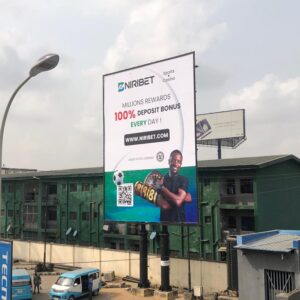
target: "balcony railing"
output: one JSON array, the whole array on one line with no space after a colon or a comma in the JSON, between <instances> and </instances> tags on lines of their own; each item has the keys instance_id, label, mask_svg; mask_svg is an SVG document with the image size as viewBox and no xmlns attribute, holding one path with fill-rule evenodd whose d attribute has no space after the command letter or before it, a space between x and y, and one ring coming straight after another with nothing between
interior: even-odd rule
<instances>
[{"instance_id":1,"label":"balcony railing","mask_svg":"<svg viewBox=\"0 0 300 300\"><path fill-rule=\"evenodd\" d=\"M24 222L24 228L27 229L38 229L38 225L36 221L36 223L26 222Z\"/></svg>"},{"instance_id":2,"label":"balcony railing","mask_svg":"<svg viewBox=\"0 0 300 300\"><path fill-rule=\"evenodd\" d=\"M227 204L241 206L253 206L254 204L254 198L253 194L237 194L233 195L221 194L221 204Z\"/></svg>"}]
</instances>

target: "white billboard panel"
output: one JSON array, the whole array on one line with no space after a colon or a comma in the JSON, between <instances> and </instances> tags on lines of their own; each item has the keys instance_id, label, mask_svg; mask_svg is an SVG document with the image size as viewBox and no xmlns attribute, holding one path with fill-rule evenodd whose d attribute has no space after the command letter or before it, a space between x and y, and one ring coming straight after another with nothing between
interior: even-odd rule
<instances>
[{"instance_id":1,"label":"white billboard panel","mask_svg":"<svg viewBox=\"0 0 300 300\"><path fill-rule=\"evenodd\" d=\"M244 109L228 111L197 115L196 120L196 132L197 142L212 140L224 139L231 138L245 137L245 113Z\"/></svg>"},{"instance_id":2,"label":"white billboard panel","mask_svg":"<svg viewBox=\"0 0 300 300\"><path fill-rule=\"evenodd\" d=\"M194 79L194 53L189 53L184 55L103 76L104 120L104 140L105 204L105 220L110 221L147 222L178 222L197 223L197 214L192 211L197 211L196 186L195 108ZM144 184L149 174L166 174L170 167L170 153L175 150L180 150L182 158L180 169L188 179L188 193L193 195L192 204L188 205L192 213L186 213L182 219L171 218L167 220L162 217L162 207L158 202L163 193L160 188L153 190L146 191ZM148 205L155 198L154 204ZM147 201L140 201L147 197Z\"/></svg>"}]
</instances>

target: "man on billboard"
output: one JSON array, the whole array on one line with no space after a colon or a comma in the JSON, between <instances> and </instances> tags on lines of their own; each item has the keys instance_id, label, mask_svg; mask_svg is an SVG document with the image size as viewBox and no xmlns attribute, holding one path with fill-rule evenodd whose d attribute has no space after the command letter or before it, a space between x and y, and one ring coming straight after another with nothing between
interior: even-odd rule
<instances>
[{"instance_id":1,"label":"man on billboard","mask_svg":"<svg viewBox=\"0 0 300 300\"><path fill-rule=\"evenodd\" d=\"M181 167L183 157L181 151L177 150L173 150L170 155L169 160L169 173L163 177L162 184L159 188L160 192L160 196L158 202L161 208L160 217L160 221L165 222L185 222L185 208L184 208L186 201L187 203L192 202L191 194L188 191L188 178L179 174L179 171Z\"/></svg>"},{"instance_id":2,"label":"man on billboard","mask_svg":"<svg viewBox=\"0 0 300 300\"><path fill-rule=\"evenodd\" d=\"M169 165L169 172L164 177L159 171L155 170L148 174L144 182L138 181L134 185L135 194L152 203L155 205L160 207L160 222L178 223L182 223L186 221L185 203L191 203L192 199L191 195L188 191L189 182L187 177L180 175L179 172L182 165L182 161L183 157L181 151L177 150L173 150L171 153L168 161Z\"/></svg>"}]
</instances>

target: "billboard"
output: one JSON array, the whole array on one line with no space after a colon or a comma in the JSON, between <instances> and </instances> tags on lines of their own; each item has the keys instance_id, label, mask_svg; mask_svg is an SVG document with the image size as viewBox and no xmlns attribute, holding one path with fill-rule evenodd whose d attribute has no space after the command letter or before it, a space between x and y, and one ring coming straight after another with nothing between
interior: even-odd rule
<instances>
[{"instance_id":1,"label":"billboard","mask_svg":"<svg viewBox=\"0 0 300 300\"><path fill-rule=\"evenodd\" d=\"M0 299L11 299L12 291L12 243L13 242L9 241L0 240L0 265L1 271L0 292Z\"/></svg>"},{"instance_id":2,"label":"billboard","mask_svg":"<svg viewBox=\"0 0 300 300\"><path fill-rule=\"evenodd\" d=\"M204 114L197 115L196 120L196 133L197 143L204 144L209 144L208 140L209 141L223 140L230 139L237 142L245 138L245 109L238 109L240 110L235 110L219 112Z\"/></svg>"},{"instance_id":3,"label":"billboard","mask_svg":"<svg viewBox=\"0 0 300 300\"><path fill-rule=\"evenodd\" d=\"M180 223L194 224L198 222L197 207L196 173L195 118L194 59L194 52L110 74L103 75L104 125L104 184L105 206L104 212L105 220L113 222Z\"/></svg>"}]
</instances>

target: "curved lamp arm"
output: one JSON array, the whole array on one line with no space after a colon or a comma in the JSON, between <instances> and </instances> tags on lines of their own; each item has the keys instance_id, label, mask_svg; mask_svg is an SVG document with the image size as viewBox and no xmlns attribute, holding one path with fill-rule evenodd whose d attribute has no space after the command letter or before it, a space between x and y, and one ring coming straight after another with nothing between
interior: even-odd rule
<instances>
[{"instance_id":1,"label":"curved lamp arm","mask_svg":"<svg viewBox=\"0 0 300 300\"><path fill-rule=\"evenodd\" d=\"M2 151L4 130L7 117L10 107L15 97L18 92L32 77L33 76L28 76L16 89L12 95L7 105L3 116L0 132L0 221L1 219L0 227L1 229L2 219L1 215L2 207ZM0 235L1 237L1 233L0 231Z\"/></svg>"},{"instance_id":2,"label":"curved lamp arm","mask_svg":"<svg viewBox=\"0 0 300 300\"><path fill-rule=\"evenodd\" d=\"M5 125L8 113L11 105L15 97L18 92L32 77L33 76L28 76L16 89L12 95L6 107L5 112L3 116L0 133L0 170L2 169L2 145ZM1 172L0 171L0 176L1 176Z\"/></svg>"},{"instance_id":3,"label":"curved lamp arm","mask_svg":"<svg viewBox=\"0 0 300 300\"><path fill-rule=\"evenodd\" d=\"M34 66L30 69L29 76L16 88L9 101L6 107L3 117L0 132L0 230L2 227L2 220L1 216L2 206L2 154L3 138L5 125L8 113L11 105L16 95L21 88L33 77L43 72L51 70L56 67L59 61L59 55L50 53L45 55L38 60ZM0 231L0 238L1 236L1 229Z\"/></svg>"}]
</instances>

